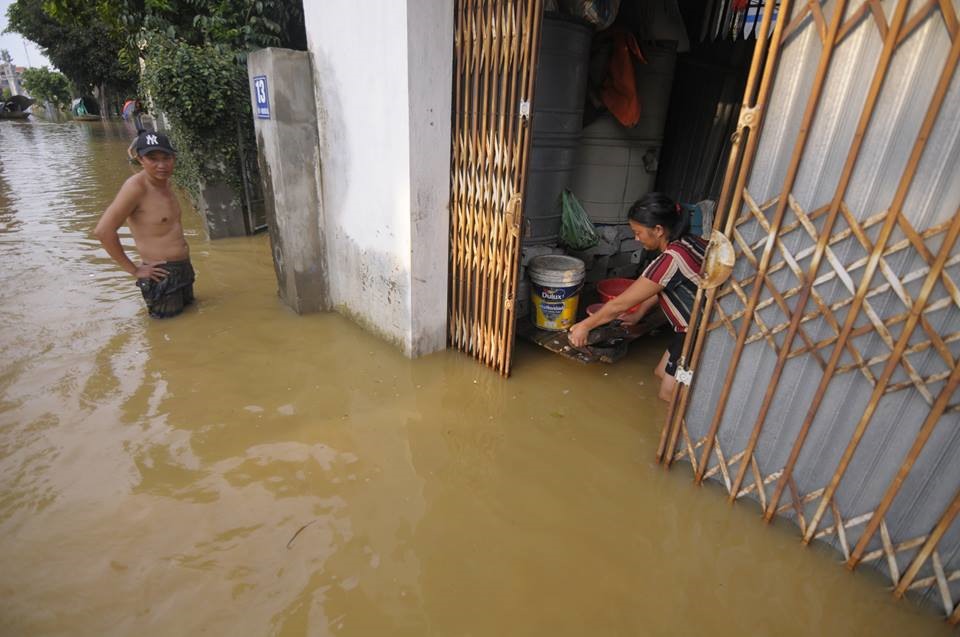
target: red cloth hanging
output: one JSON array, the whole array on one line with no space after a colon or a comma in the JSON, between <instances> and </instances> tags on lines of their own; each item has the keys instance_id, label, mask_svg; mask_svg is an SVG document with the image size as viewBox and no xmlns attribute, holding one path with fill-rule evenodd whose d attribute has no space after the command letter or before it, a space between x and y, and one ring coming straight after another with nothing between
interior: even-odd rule
<instances>
[{"instance_id":1,"label":"red cloth hanging","mask_svg":"<svg viewBox=\"0 0 960 637\"><path fill-rule=\"evenodd\" d=\"M618 29L613 35L614 43L607 76L602 86L601 97L604 104L624 127L633 127L640 121L641 105L636 88L636 79L633 63L634 56L642 63L646 63L635 38L631 33Z\"/></svg>"}]
</instances>

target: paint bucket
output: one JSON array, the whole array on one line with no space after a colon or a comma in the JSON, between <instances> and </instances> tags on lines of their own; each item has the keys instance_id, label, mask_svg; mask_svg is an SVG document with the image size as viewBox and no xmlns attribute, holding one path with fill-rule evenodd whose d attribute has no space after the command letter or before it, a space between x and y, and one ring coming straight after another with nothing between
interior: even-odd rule
<instances>
[{"instance_id":1,"label":"paint bucket","mask_svg":"<svg viewBox=\"0 0 960 637\"><path fill-rule=\"evenodd\" d=\"M568 329L575 323L580 292L585 275L585 266L583 260L563 255L543 255L532 258L527 269L531 282L532 319L537 328L552 331L560 331Z\"/></svg>"}]
</instances>

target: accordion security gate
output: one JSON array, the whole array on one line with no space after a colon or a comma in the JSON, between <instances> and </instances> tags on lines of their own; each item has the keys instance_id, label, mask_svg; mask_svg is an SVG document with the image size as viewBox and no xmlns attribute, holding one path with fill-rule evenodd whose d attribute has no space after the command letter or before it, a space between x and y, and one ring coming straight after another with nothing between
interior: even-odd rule
<instances>
[{"instance_id":1,"label":"accordion security gate","mask_svg":"<svg viewBox=\"0 0 960 637\"><path fill-rule=\"evenodd\" d=\"M843 555L850 569L867 562L888 576L898 597L911 592L941 605L951 623L960 623L960 407L956 393L960 375L960 292L956 285L960 263L960 75L956 72L960 46L957 0L846 0L769 3L764 13L757 47L718 211L727 213L718 223L738 251L732 278L717 290L701 291L683 356L694 372L692 384L677 391L658 453L660 462L689 461L697 481L719 480L733 501L747 496L758 502L767 521L783 515L798 525L803 542L828 541Z\"/></svg>"},{"instance_id":2,"label":"accordion security gate","mask_svg":"<svg viewBox=\"0 0 960 637\"><path fill-rule=\"evenodd\" d=\"M509 374L514 339L515 309L523 199L530 142L530 116L542 6L540 0L458 0L455 12L454 51L455 55L452 151L450 246L449 339L452 345L505 375Z\"/></svg>"}]
</instances>

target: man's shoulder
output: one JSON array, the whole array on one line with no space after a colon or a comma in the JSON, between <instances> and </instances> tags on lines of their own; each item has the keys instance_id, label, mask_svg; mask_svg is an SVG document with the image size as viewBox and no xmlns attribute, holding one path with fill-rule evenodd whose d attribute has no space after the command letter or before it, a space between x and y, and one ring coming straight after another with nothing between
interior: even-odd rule
<instances>
[{"instance_id":1,"label":"man's shoulder","mask_svg":"<svg viewBox=\"0 0 960 637\"><path fill-rule=\"evenodd\" d=\"M134 212L139 206L141 202L145 197L147 192L144 184L138 177L140 175L133 175L125 180L123 184L120 188L110 207L124 211L125 216Z\"/></svg>"},{"instance_id":2,"label":"man's shoulder","mask_svg":"<svg viewBox=\"0 0 960 637\"><path fill-rule=\"evenodd\" d=\"M122 189L135 194L145 194L148 189L148 185L144 177L144 172L140 172L127 178L122 187Z\"/></svg>"}]
</instances>

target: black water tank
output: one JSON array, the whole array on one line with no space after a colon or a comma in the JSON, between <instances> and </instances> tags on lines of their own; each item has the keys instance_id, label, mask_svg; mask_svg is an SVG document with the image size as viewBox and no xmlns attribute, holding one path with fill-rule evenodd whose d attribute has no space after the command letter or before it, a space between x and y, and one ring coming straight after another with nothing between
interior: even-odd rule
<instances>
[{"instance_id":1,"label":"black water tank","mask_svg":"<svg viewBox=\"0 0 960 637\"><path fill-rule=\"evenodd\" d=\"M582 126L583 109L586 92L592 30L581 23L562 17L547 14L543 20L534 98L531 150L529 161L524 213L523 243L528 244L554 243L558 240L561 222L561 192L570 185Z\"/></svg>"}]
</instances>

